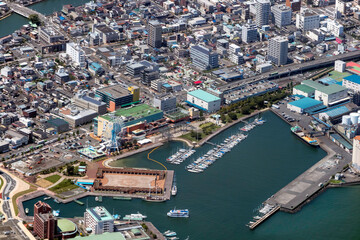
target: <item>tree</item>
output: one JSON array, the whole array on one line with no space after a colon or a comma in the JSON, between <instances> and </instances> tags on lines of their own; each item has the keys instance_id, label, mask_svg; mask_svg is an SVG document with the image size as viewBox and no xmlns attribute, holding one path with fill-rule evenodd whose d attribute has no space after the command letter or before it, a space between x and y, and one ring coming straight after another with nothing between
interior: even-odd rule
<instances>
[{"instance_id":1,"label":"tree","mask_svg":"<svg viewBox=\"0 0 360 240\"><path fill-rule=\"evenodd\" d=\"M66 170L68 175L70 176L74 175L75 171L75 170L74 166L70 165L68 167L67 165L67 170Z\"/></svg>"},{"instance_id":2,"label":"tree","mask_svg":"<svg viewBox=\"0 0 360 240\"><path fill-rule=\"evenodd\" d=\"M234 112L230 112L229 114L228 112L228 117L229 115L230 119L235 120L237 120L237 116Z\"/></svg>"},{"instance_id":3,"label":"tree","mask_svg":"<svg viewBox=\"0 0 360 240\"><path fill-rule=\"evenodd\" d=\"M41 23L39 16L36 14L31 14L30 16L29 14L29 19L33 24L40 25Z\"/></svg>"},{"instance_id":4,"label":"tree","mask_svg":"<svg viewBox=\"0 0 360 240\"><path fill-rule=\"evenodd\" d=\"M92 124L89 129L90 129L91 132L93 128Z\"/></svg>"},{"instance_id":5,"label":"tree","mask_svg":"<svg viewBox=\"0 0 360 240\"><path fill-rule=\"evenodd\" d=\"M78 136L80 132L79 131L78 129L76 132L76 133Z\"/></svg>"}]
</instances>

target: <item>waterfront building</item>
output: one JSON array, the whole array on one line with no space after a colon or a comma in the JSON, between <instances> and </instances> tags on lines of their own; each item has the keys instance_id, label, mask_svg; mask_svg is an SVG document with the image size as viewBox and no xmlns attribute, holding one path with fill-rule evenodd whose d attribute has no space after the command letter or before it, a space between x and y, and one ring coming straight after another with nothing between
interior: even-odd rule
<instances>
[{"instance_id":1,"label":"waterfront building","mask_svg":"<svg viewBox=\"0 0 360 240\"><path fill-rule=\"evenodd\" d=\"M337 84L331 84L333 85L325 86L323 87L315 90L315 99L323 102L325 106L330 106L347 101L351 98L348 96L348 92L346 88Z\"/></svg>"},{"instance_id":2,"label":"waterfront building","mask_svg":"<svg viewBox=\"0 0 360 240\"><path fill-rule=\"evenodd\" d=\"M302 8L300 12L296 16L296 27L304 32L314 29L318 29L320 25L320 16L317 14L308 9L304 8Z\"/></svg>"},{"instance_id":3,"label":"waterfront building","mask_svg":"<svg viewBox=\"0 0 360 240\"><path fill-rule=\"evenodd\" d=\"M39 238L43 239L47 239L51 240L54 239L57 226L57 220L52 214L52 210L50 206L47 203L39 201L34 206L34 224L33 222L34 231Z\"/></svg>"},{"instance_id":4,"label":"waterfront building","mask_svg":"<svg viewBox=\"0 0 360 240\"><path fill-rule=\"evenodd\" d=\"M355 136L353 139L353 145L352 166L358 171L360 171L360 136Z\"/></svg>"},{"instance_id":5,"label":"waterfront building","mask_svg":"<svg viewBox=\"0 0 360 240\"><path fill-rule=\"evenodd\" d=\"M86 67L85 54L85 53L78 44L72 42L66 44L66 52L72 60L74 64L74 65L84 68Z\"/></svg>"},{"instance_id":6,"label":"waterfront building","mask_svg":"<svg viewBox=\"0 0 360 240\"><path fill-rule=\"evenodd\" d=\"M355 93L360 93L360 76L353 74L355 75L348 76L344 78L343 79L342 86L350 90Z\"/></svg>"},{"instance_id":7,"label":"waterfront building","mask_svg":"<svg viewBox=\"0 0 360 240\"><path fill-rule=\"evenodd\" d=\"M288 58L288 40L286 37L278 36L273 38L272 37L269 41L268 52L268 59L276 65L278 66L287 64Z\"/></svg>"},{"instance_id":8,"label":"waterfront building","mask_svg":"<svg viewBox=\"0 0 360 240\"><path fill-rule=\"evenodd\" d=\"M160 48L162 45L162 27L159 21L155 21L149 21L148 28L148 37L147 41L148 45L154 48Z\"/></svg>"},{"instance_id":9,"label":"waterfront building","mask_svg":"<svg viewBox=\"0 0 360 240\"><path fill-rule=\"evenodd\" d=\"M112 215L103 207L99 206L92 208L87 208L84 214L84 224L86 228L91 228L93 233L96 234L102 234L106 232L114 232L114 219Z\"/></svg>"},{"instance_id":10,"label":"waterfront building","mask_svg":"<svg viewBox=\"0 0 360 240\"><path fill-rule=\"evenodd\" d=\"M256 24L258 27L262 27L263 25L267 25L269 24L270 10L271 4L269 0L257 0L255 4L256 12Z\"/></svg>"},{"instance_id":11,"label":"waterfront building","mask_svg":"<svg viewBox=\"0 0 360 240\"><path fill-rule=\"evenodd\" d=\"M245 24L242 28L242 41L246 43L250 43L255 42L258 40L258 33L257 29L256 24L251 24Z\"/></svg>"},{"instance_id":12,"label":"waterfront building","mask_svg":"<svg viewBox=\"0 0 360 240\"><path fill-rule=\"evenodd\" d=\"M316 100L311 98L305 97L306 98L299 99L299 100L287 103L287 108L294 111L298 113L312 113L319 110L324 109L326 108L321 101Z\"/></svg>"},{"instance_id":13,"label":"waterfront building","mask_svg":"<svg viewBox=\"0 0 360 240\"><path fill-rule=\"evenodd\" d=\"M103 135L107 125L113 122L116 118L120 118L123 122L125 127L127 127L129 131L137 129L140 125L144 125L146 123L150 123L158 120L163 119L163 111L159 109L150 106L146 104L141 104L130 107L119 109L114 112L115 113L110 114L106 114L93 119L94 127L94 134L100 137Z\"/></svg>"},{"instance_id":14,"label":"waterfront building","mask_svg":"<svg viewBox=\"0 0 360 240\"><path fill-rule=\"evenodd\" d=\"M280 28L281 28L284 26L290 25L291 23L292 12L290 7L289 7L284 4L280 4L272 7L272 11L274 18L275 25Z\"/></svg>"},{"instance_id":15,"label":"waterfront building","mask_svg":"<svg viewBox=\"0 0 360 240\"><path fill-rule=\"evenodd\" d=\"M199 90L192 91L187 93L187 99L186 103L199 109L208 112L214 112L219 110L221 105L221 100L220 98L209 93L199 89Z\"/></svg>"},{"instance_id":16,"label":"waterfront building","mask_svg":"<svg viewBox=\"0 0 360 240\"><path fill-rule=\"evenodd\" d=\"M211 69L216 68L219 66L219 57L218 53L214 52L209 48L201 45L191 46L190 55L191 59L194 66L199 68L202 70L207 70Z\"/></svg>"},{"instance_id":17,"label":"waterfront building","mask_svg":"<svg viewBox=\"0 0 360 240\"><path fill-rule=\"evenodd\" d=\"M119 83L118 85L114 85L106 87L96 90L95 96L100 98L102 102L106 103L109 111L113 111L122 106L126 106L132 104L134 97L130 90L123 88Z\"/></svg>"}]
</instances>

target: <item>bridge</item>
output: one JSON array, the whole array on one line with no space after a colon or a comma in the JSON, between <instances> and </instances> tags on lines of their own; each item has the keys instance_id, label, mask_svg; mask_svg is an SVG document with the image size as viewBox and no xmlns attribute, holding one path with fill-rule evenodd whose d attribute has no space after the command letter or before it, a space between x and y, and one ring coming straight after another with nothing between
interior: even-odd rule
<instances>
[{"instance_id":1,"label":"bridge","mask_svg":"<svg viewBox=\"0 0 360 240\"><path fill-rule=\"evenodd\" d=\"M47 21L46 20L46 16L34 10L24 6L15 3L11 3L9 2L7 3L10 9L14 12L26 18L29 18L30 15L34 14L38 15L40 20L43 22Z\"/></svg>"}]
</instances>

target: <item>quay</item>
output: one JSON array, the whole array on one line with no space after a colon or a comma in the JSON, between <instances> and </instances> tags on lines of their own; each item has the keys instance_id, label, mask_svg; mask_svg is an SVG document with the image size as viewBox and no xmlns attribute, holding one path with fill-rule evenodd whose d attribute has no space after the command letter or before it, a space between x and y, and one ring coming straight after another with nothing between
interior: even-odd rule
<instances>
[{"instance_id":1,"label":"quay","mask_svg":"<svg viewBox=\"0 0 360 240\"><path fill-rule=\"evenodd\" d=\"M340 172L351 163L351 154L331 141L327 135L323 135L316 137L319 142L320 148L327 152L327 156L326 156L304 172L265 201L264 204L268 204L272 206L276 206L277 210L273 212L269 212L269 216L263 218L250 226L250 229L253 229L259 225L278 210L285 212L294 213L300 210L302 206L309 202L327 188L329 181L335 174ZM291 126L298 125L304 129L308 126L313 118L310 116L302 115L292 112L286 108L286 104L280 104L279 109L271 109L274 113L285 121ZM283 112L296 120L295 122L288 122L282 115ZM306 144L299 141L299 144Z\"/></svg>"},{"instance_id":2,"label":"quay","mask_svg":"<svg viewBox=\"0 0 360 240\"><path fill-rule=\"evenodd\" d=\"M281 207L277 206L258 220L249 226L250 229L252 230L256 228L258 226L264 221L266 220L278 211L280 208Z\"/></svg>"}]
</instances>

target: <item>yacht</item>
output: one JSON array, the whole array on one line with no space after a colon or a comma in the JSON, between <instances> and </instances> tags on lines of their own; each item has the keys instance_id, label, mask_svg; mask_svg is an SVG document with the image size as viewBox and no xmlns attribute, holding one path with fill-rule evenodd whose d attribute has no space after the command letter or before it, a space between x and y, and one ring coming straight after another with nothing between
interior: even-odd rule
<instances>
[{"instance_id":1,"label":"yacht","mask_svg":"<svg viewBox=\"0 0 360 240\"><path fill-rule=\"evenodd\" d=\"M174 184L171 190L172 197L173 195L174 197L177 193L177 186L175 185Z\"/></svg>"},{"instance_id":2,"label":"yacht","mask_svg":"<svg viewBox=\"0 0 360 240\"><path fill-rule=\"evenodd\" d=\"M164 235L167 237L173 237L177 235L177 233L173 231L169 230L168 229L165 233L164 231Z\"/></svg>"}]
</instances>

